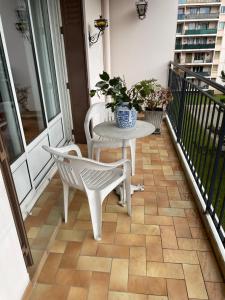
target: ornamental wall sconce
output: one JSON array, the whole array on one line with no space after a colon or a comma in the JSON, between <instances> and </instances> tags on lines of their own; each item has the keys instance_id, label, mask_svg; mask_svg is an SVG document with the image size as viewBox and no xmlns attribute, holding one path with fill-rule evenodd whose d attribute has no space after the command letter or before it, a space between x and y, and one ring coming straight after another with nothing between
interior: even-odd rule
<instances>
[{"instance_id":1,"label":"ornamental wall sconce","mask_svg":"<svg viewBox=\"0 0 225 300\"><path fill-rule=\"evenodd\" d=\"M143 20L146 16L146 14L148 6L148 2L145 0L140 0L136 2L136 7L138 16L140 20Z\"/></svg>"},{"instance_id":2,"label":"ornamental wall sconce","mask_svg":"<svg viewBox=\"0 0 225 300\"><path fill-rule=\"evenodd\" d=\"M28 40L29 40L29 29L27 13L26 9L20 8L21 9L17 9L16 11L18 22L15 24L17 31L21 32L22 35Z\"/></svg>"},{"instance_id":3,"label":"ornamental wall sconce","mask_svg":"<svg viewBox=\"0 0 225 300\"><path fill-rule=\"evenodd\" d=\"M99 39L100 35L103 35L104 31L108 26L108 20L103 18L102 17L101 15L100 18L95 20L94 23L94 27L98 29L99 31L99 32L93 35L91 35L90 31L90 27L89 30L89 45L91 46L96 43Z\"/></svg>"}]
</instances>

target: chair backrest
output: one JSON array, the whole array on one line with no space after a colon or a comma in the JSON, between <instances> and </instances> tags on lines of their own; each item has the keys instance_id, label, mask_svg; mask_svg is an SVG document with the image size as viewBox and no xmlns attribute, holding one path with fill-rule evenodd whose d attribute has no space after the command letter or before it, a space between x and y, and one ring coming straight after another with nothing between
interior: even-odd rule
<instances>
[{"instance_id":1,"label":"chair backrest","mask_svg":"<svg viewBox=\"0 0 225 300\"><path fill-rule=\"evenodd\" d=\"M96 125L100 123L105 121L109 121L114 119L114 115L112 114L110 109L106 109L105 105L107 104L104 102L100 102L92 105L90 107L86 115L84 126L87 142L91 141L92 137L92 133L90 131L91 127Z\"/></svg>"}]
</instances>

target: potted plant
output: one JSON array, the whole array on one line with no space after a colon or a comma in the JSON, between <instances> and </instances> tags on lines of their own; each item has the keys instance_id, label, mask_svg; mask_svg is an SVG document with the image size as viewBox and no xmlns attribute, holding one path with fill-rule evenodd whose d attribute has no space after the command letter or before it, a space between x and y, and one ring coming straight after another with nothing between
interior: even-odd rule
<instances>
[{"instance_id":1,"label":"potted plant","mask_svg":"<svg viewBox=\"0 0 225 300\"><path fill-rule=\"evenodd\" d=\"M99 97L102 95L111 97L111 101L106 104L106 108L110 108L115 114L116 123L119 128L129 128L134 127L136 122L137 116L137 112L140 112L142 109L142 99L138 99L137 91L133 87L129 89L127 87L124 79L117 77L110 78L107 72L104 71L100 76L101 81L97 82L95 86L97 88L90 91L90 96L93 97L97 94Z\"/></svg>"},{"instance_id":2,"label":"potted plant","mask_svg":"<svg viewBox=\"0 0 225 300\"><path fill-rule=\"evenodd\" d=\"M138 99L143 102L143 106L145 113L145 120L153 124L156 128L155 133L160 133L161 129L161 125L163 117L163 114L167 106L172 99L172 94L169 88L164 88L158 83L156 79L151 79L149 80L143 80L135 84L134 88L136 91L137 96L138 94Z\"/></svg>"}]
</instances>

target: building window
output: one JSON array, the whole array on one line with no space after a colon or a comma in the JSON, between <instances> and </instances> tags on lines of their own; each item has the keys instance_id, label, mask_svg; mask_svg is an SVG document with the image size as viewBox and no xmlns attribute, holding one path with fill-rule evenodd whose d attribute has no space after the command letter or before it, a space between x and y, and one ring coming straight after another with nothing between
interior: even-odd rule
<instances>
[{"instance_id":1,"label":"building window","mask_svg":"<svg viewBox=\"0 0 225 300\"><path fill-rule=\"evenodd\" d=\"M225 22L219 22L218 26L218 30L223 30L225 26Z\"/></svg>"},{"instance_id":2,"label":"building window","mask_svg":"<svg viewBox=\"0 0 225 300\"><path fill-rule=\"evenodd\" d=\"M225 6L221 6L221 13L225 14Z\"/></svg>"}]
</instances>

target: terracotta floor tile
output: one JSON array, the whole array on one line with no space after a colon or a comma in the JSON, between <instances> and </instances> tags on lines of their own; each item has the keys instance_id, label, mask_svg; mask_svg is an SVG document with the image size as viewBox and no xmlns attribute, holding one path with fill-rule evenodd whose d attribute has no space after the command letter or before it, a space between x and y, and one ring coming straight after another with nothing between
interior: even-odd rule
<instances>
[{"instance_id":1,"label":"terracotta floor tile","mask_svg":"<svg viewBox=\"0 0 225 300\"><path fill-rule=\"evenodd\" d=\"M102 221L107 222L117 222L117 214L115 213L109 213L103 212L102 217Z\"/></svg>"},{"instance_id":2,"label":"terracotta floor tile","mask_svg":"<svg viewBox=\"0 0 225 300\"><path fill-rule=\"evenodd\" d=\"M109 293L108 300L148 300L147 296L146 295L138 294L128 293L112 291L109 291ZM162 300L164 300L163 298Z\"/></svg>"},{"instance_id":3,"label":"terracotta floor tile","mask_svg":"<svg viewBox=\"0 0 225 300\"><path fill-rule=\"evenodd\" d=\"M110 245L100 244L99 246L98 244L97 256L103 257L120 258L129 258L129 248L128 246Z\"/></svg>"},{"instance_id":4,"label":"terracotta floor tile","mask_svg":"<svg viewBox=\"0 0 225 300\"><path fill-rule=\"evenodd\" d=\"M50 248L50 250L48 251L55 253L64 253L66 246L67 246L67 242L65 241L55 240Z\"/></svg>"},{"instance_id":5,"label":"terracotta floor tile","mask_svg":"<svg viewBox=\"0 0 225 300\"><path fill-rule=\"evenodd\" d=\"M79 270L89 271L104 272L110 272L111 268L111 264L112 260L111 258L100 257L84 256L79 256L77 263L76 269Z\"/></svg>"},{"instance_id":6,"label":"terracotta floor tile","mask_svg":"<svg viewBox=\"0 0 225 300\"><path fill-rule=\"evenodd\" d=\"M124 220L125 221L117 222L117 226L116 231L118 233L130 233L131 229L131 222L129 219L128 221Z\"/></svg>"},{"instance_id":7,"label":"terracotta floor tile","mask_svg":"<svg viewBox=\"0 0 225 300\"><path fill-rule=\"evenodd\" d=\"M184 279L183 268L182 270L182 265L178 264L169 263L153 262L147 262L147 275L151 277L169 278L176 279Z\"/></svg>"},{"instance_id":8,"label":"terracotta floor tile","mask_svg":"<svg viewBox=\"0 0 225 300\"><path fill-rule=\"evenodd\" d=\"M60 268L75 268L77 264L77 260L80 254L81 248L81 243L79 242L68 242L61 260L60 264Z\"/></svg>"},{"instance_id":9,"label":"terracotta floor tile","mask_svg":"<svg viewBox=\"0 0 225 300\"><path fill-rule=\"evenodd\" d=\"M81 255L86 256L92 256L96 255L98 244L93 238L93 234L92 232L88 232L82 244L81 251Z\"/></svg>"},{"instance_id":10,"label":"terracotta floor tile","mask_svg":"<svg viewBox=\"0 0 225 300\"><path fill-rule=\"evenodd\" d=\"M164 262L177 263L195 264L199 264L198 257L196 251L177 250L167 249L163 249L163 252Z\"/></svg>"},{"instance_id":11,"label":"terracotta floor tile","mask_svg":"<svg viewBox=\"0 0 225 300\"><path fill-rule=\"evenodd\" d=\"M164 216L157 216L145 215L145 224L156 225L173 225L173 222L172 217Z\"/></svg>"},{"instance_id":12,"label":"terracotta floor tile","mask_svg":"<svg viewBox=\"0 0 225 300\"><path fill-rule=\"evenodd\" d=\"M188 300L187 292L186 288L185 281L183 280L167 279L167 282L168 296L170 300Z\"/></svg>"},{"instance_id":13,"label":"terracotta floor tile","mask_svg":"<svg viewBox=\"0 0 225 300\"><path fill-rule=\"evenodd\" d=\"M209 298L209 300L224 300L225 298L225 284L223 283L206 282L206 286Z\"/></svg>"},{"instance_id":14,"label":"terracotta floor tile","mask_svg":"<svg viewBox=\"0 0 225 300\"><path fill-rule=\"evenodd\" d=\"M107 273L97 272L93 272L88 295L88 300L97 300L95 299L107 300L108 298L108 292L110 275Z\"/></svg>"},{"instance_id":15,"label":"terracotta floor tile","mask_svg":"<svg viewBox=\"0 0 225 300\"><path fill-rule=\"evenodd\" d=\"M173 226L160 226L161 232L162 244L162 248L174 249L178 249L177 241L174 228Z\"/></svg>"},{"instance_id":16,"label":"terracotta floor tile","mask_svg":"<svg viewBox=\"0 0 225 300\"><path fill-rule=\"evenodd\" d=\"M35 239L37 236L40 230L40 227L31 227L27 233L27 237L30 239Z\"/></svg>"},{"instance_id":17,"label":"terracotta floor tile","mask_svg":"<svg viewBox=\"0 0 225 300\"><path fill-rule=\"evenodd\" d=\"M146 239L146 244L147 250L146 248L147 256L147 260L149 261L162 262L163 260L162 246L161 237L159 236L147 236Z\"/></svg>"},{"instance_id":18,"label":"terracotta floor tile","mask_svg":"<svg viewBox=\"0 0 225 300\"><path fill-rule=\"evenodd\" d=\"M216 282L223 282L223 281L218 265L214 255L212 252L201 252L199 251L198 253L198 257L200 262L201 268L203 275L205 281Z\"/></svg>"},{"instance_id":19,"label":"terracotta floor tile","mask_svg":"<svg viewBox=\"0 0 225 300\"><path fill-rule=\"evenodd\" d=\"M148 300L168 300L168 297L166 296L161 296L149 295L148 298Z\"/></svg>"},{"instance_id":20,"label":"terracotta floor tile","mask_svg":"<svg viewBox=\"0 0 225 300\"><path fill-rule=\"evenodd\" d=\"M131 233L137 234L152 235L160 235L160 229L158 225L154 225L138 224L131 224Z\"/></svg>"},{"instance_id":21,"label":"terracotta floor tile","mask_svg":"<svg viewBox=\"0 0 225 300\"><path fill-rule=\"evenodd\" d=\"M134 275L145 276L146 274L146 248L144 247L130 247L130 252L129 269L129 273L130 275Z\"/></svg>"},{"instance_id":22,"label":"terracotta floor tile","mask_svg":"<svg viewBox=\"0 0 225 300\"><path fill-rule=\"evenodd\" d=\"M115 239L115 244L119 245L130 246L145 246L145 235L129 234L123 234L117 233Z\"/></svg>"},{"instance_id":23,"label":"terracotta floor tile","mask_svg":"<svg viewBox=\"0 0 225 300\"><path fill-rule=\"evenodd\" d=\"M42 283L53 284L55 281L55 276L57 272L62 256L62 254L54 253L50 253L43 267L38 279L38 282Z\"/></svg>"},{"instance_id":24,"label":"terracotta floor tile","mask_svg":"<svg viewBox=\"0 0 225 300\"><path fill-rule=\"evenodd\" d=\"M127 213L127 208L125 207L120 206L116 204L114 205L106 205L106 212L109 213Z\"/></svg>"},{"instance_id":25,"label":"terracotta floor tile","mask_svg":"<svg viewBox=\"0 0 225 300\"><path fill-rule=\"evenodd\" d=\"M132 219L131 217L132 223L139 224L144 224L144 207L142 206L132 206Z\"/></svg>"},{"instance_id":26,"label":"terracotta floor tile","mask_svg":"<svg viewBox=\"0 0 225 300\"><path fill-rule=\"evenodd\" d=\"M190 201L174 201L170 200L169 203L170 201L170 207L175 208L192 208L194 207L194 203Z\"/></svg>"},{"instance_id":27,"label":"terracotta floor tile","mask_svg":"<svg viewBox=\"0 0 225 300\"><path fill-rule=\"evenodd\" d=\"M56 237L57 240L68 241L79 241L77 242L83 241L83 240L85 237L85 231L77 230L76 229L72 230L64 230L60 229Z\"/></svg>"},{"instance_id":28,"label":"terracotta floor tile","mask_svg":"<svg viewBox=\"0 0 225 300\"><path fill-rule=\"evenodd\" d=\"M135 276L131 275L129 276L128 287L128 291L132 293L143 294L150 295L148 294L155 295L167 295L166 280L162 278L158 278L139 276Z\"/></svg>"},{"instance_id":29,"label":"terracotta floor tile","mask_svg":"<svg viewBox=\"0 0 225 300\"><path fill-rule=\"evenodd\" d=\"M208 238L206 233L204 229L199 227L191 227L190 229L192 237L192 238L201 239L206 239Z\"/></svg>"},{"instance_id":30,"label":"terracotta floor tile","mask_svg":"<svg viewBox=\"0 0 225 300\"><path fill-rule=\"evenodd\" d=\"M206 251L210 251L211 249L211 248L208 241L207 240L197 239L177 238L179 248L185 250L193 250Z\"/></svg>"},{"instance_id":31,"label":"terracotta floor tile","mask_svg":"<svg viewBox=\"0 0 225 300\"><path fill-rule=\"evenodd\" d=\"M56 283L60 285L76 286L81 287L88 287L90 283L92 274L92 272L88 271L82 271L71 269L59 269L56 275Z\"/></svg>"},{"instance_id":32,"label":"terracotta floor tile","mask_svg":"<svg viewBox=\"0 0 225 300\"><path fill-rule=\"evenodd\" d=\"M84 288L80 287L71 287L69 291L69 294L67 300L73 300L77 299L82 300L87 300L88 292L88 290Z\"/></svg>"},{"instance_id":33,"label":"terracotta floor tile","mask_svg":"<svg viewBox=\"0 0 225 300\"><path fill-rule=\"evenodd\" d=\"M82 230L84 231L87 230L85 231L90 230L91 232L92 228L92 225L90 221L87 221L77 220L75 223L73 228L76 230Z\"/></svg>"},{"instance_id":34,"label":"terracotta floor tile","mask_svg":"<svg viewBox=\"0 0 225 300\"><path fill-rule=\"evenodd\" d=\"M128 281L128 274L129 260L127 259L120 259L114 258L112 262L112 266L110 278L110 284L109 286L110 290L123 291L127 291Z\"/></svg>"},{"instance_id":35,"label":"terracotta floor tile","mask_svg":"<svg viewBox=\"0 0 225 300\"><path fill-rule=\"evenodd\" d=\"M44 299L53 300L67 300L67 296L69 291L69 287L65 286L56 285L38 284L37 284L34 289L30 298L28 299L33 300L40 300Z\"/></svg>"},{"instance_id":36,"label":"terracotta floor tile","mask_svg":"<svg viewBox=\"0 0 225 300\"><path fill-rule=\"evenodd\" d=\"M186 284L188 293L188 297L191 298L204 299L208 299L208 297L205 286L201 271L200 266L198 265L192 265L184 264L183 266Z\"/></svg>"},{"instance_id":37,"label":"terracotta floor tile","mask_svg":"<svg viewBox=\"0 0 225 300\"><path fill-rule=\"evenodd\" d=\"M49 241L55 229L55 226L49 225L42 225L36 237L33 241L32 244L32 248L38 250L46 249L49 243Z\"/></svg>"},{"instance_id":38,"label":"terracotta floor tile","mask_svg":"<svg viewBox=\"0 0 225 300\"><path fill-rule=\"evenodd\" d=\"M176 237L186 238L190 238L192 237L190 229L186 218L178 217L173 217L175 229L176 235Z\"/></svg>"},{"instance_id":39,"label":"terracotta floor tile","mask_svg":"<svg viewBox=\"0 0 225 300\"><path fill-rule=\"evenodd\" d=\"M158 208L159 217L160 216L164 216L179 217L185 217L185 214L184 209L178 208Z\"/></svg>"}]
</instances>

